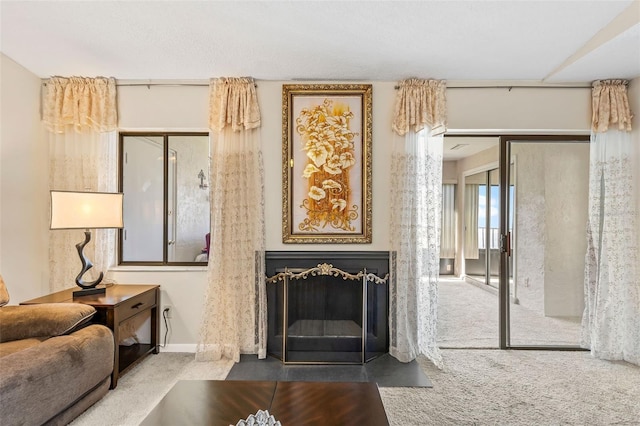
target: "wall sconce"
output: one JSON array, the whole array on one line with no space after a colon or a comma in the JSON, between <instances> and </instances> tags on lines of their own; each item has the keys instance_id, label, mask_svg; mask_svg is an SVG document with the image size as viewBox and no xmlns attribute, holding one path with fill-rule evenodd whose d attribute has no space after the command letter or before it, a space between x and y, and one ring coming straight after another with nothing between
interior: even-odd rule
<instances>
[{"instance_id":1,"label":"wall sconce","mask_svg":"<svg viewBox=\"0 0 640 426\"><path fill-rule=\"evenodd\" d=\"M200 178L200 183L199 185L200 189L204 189L208 188L208 184L205 183L205 175L202 169L201 169L198 175L199 180Z\"/></svg>"}]
</instances>

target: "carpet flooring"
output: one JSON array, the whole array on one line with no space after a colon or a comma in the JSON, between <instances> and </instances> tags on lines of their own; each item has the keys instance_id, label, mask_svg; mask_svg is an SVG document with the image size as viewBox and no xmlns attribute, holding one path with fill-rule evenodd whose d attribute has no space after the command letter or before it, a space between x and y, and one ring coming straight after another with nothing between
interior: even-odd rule
<instances>
[{"instance_id":1,"label":"carpet flooring","mask_svg":"<svg viewBox=\"0 0 640 426\"><path fill-rule=\"evenodd\" d=\"M438 287L438 346L448 348L497 348L499 336L499 305L497 292L490 291L458 279L440 279ZM510 307L511 315L511 345L559 345L578 346L580 339L580 319L565 317L546 317L522 305L512 303Z\"/></svg>"},{"instance_id":2,"label":"carpet flooring","mask_svg":"<svg viewBox=\"0 0 640 426\"><path fill-rule=\"evenodd\" d=\"M640 425L640 367L622 362L610 362L595 359L587 352L516 351L449 349L443 351L444 367L441 371L424 358L417 359L418 365L433 384L433 388L381 387L380 393L391 426L435 425ZM231 361L195 362L193 354L173 353L163 353L151 356L120 378L118 386L73 422L73 426L137 426L178 380L224 379L234 365Z\"/></svg>"}]
</instances>

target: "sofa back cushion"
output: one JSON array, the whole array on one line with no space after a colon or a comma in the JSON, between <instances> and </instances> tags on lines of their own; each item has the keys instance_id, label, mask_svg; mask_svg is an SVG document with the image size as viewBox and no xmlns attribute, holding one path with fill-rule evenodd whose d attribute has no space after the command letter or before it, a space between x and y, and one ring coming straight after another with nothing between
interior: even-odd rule
<instances>
[{"instance_id":1,"label":"sofa back cushion","mask_svg":"<svg viewBox=\"0 0 640 426\"><path fill-rule=\"evenodd\" d=\"M1 274L0 277L0 307L4 306L5 305L9 302L9 296L8 291L4 282L4 281Z\"/></svg>"},{"instance_id":2,"label":"sofa back cushion","mask_svg":"<svg viewBox=\"0 0 640 426\"><path fill-rule=\"evenodd\" d=\"M93 306L77 303L47 303L49 304L8 306L0 307L0 343L15 340L37 337L50 337L68 334L87 324L96 312Z\"/></svg>"}]
</instances>

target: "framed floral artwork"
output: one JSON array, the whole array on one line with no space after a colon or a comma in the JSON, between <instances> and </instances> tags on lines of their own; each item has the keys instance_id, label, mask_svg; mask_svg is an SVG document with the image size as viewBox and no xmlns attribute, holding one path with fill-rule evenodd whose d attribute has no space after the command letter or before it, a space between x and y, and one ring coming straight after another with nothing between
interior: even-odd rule
<instances>
[{"instance_id":1,"label":"framed floral artwork","mask_svg":"<svg viewBox=\"0 0 640 426\"><path fill-rule=\"evenodd\" d=\"M283 243L371 243L372 228L371 223L371 178L372 84L302 84L298 85L283 85L283 127Z\"/></svg>"}]
</instances>

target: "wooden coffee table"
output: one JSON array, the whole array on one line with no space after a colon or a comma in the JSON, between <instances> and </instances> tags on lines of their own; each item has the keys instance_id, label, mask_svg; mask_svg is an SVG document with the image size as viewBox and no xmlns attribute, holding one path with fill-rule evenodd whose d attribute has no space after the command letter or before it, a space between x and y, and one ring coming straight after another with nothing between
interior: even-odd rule
<instances>
[{"instance_id":1,"label":"wooden coffee table","mask_svg":"<svg viewBox=\"0 0 640 426\"><path fill-rule=\"evenodd\" d=\"M388 420L378 390L377 384L372 382L298 382L266 381L214 381L186 380L178 382L149 414L141 424L146 426L155 425L236 425L239 420L244 419L260 410L268 410L283 426L298 425L348 425L389 426Z\"/></svg>"}]
</instances>

